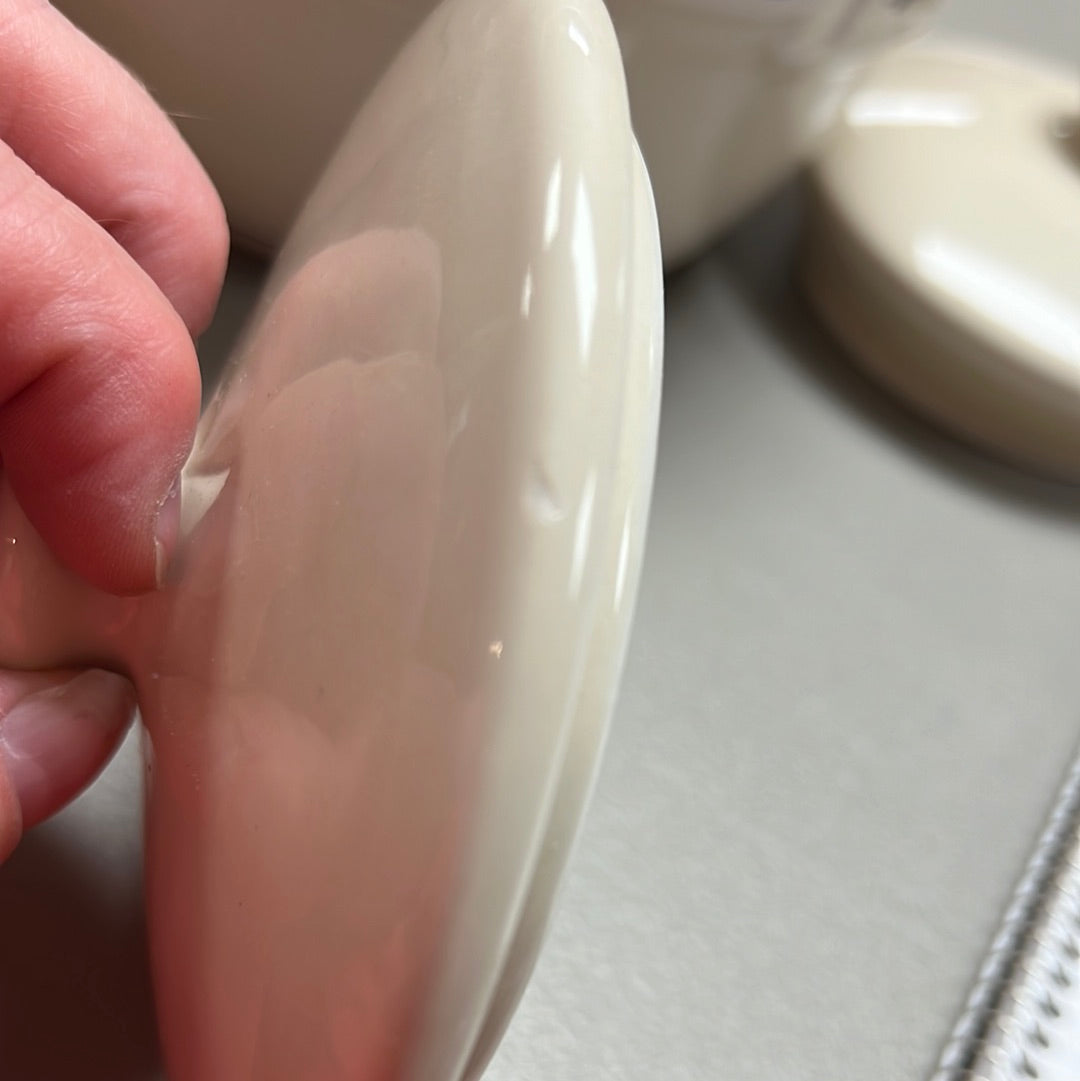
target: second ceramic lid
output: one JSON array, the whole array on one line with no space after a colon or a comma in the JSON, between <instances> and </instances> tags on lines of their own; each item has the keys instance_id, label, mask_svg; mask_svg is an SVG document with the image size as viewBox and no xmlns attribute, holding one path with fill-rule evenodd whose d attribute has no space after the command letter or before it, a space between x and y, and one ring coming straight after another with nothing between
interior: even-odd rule
<instances>
[{"instance_id":1,"label":"second ceramic lid","mask_svg":"<svg viewBox=\"0 0 1080 1081\"><path fill-rule=\"evenodd\" d=\"M828 324L867 370L926 414L994 452L1055 474L1080 479L1080 154L1080 105L1075 78L1040 62L982 49L935 46L905 49L884 61L847 104L841 121L812 172L813 206L804 277L809 293Z\"/></svg>"}]
</instances>

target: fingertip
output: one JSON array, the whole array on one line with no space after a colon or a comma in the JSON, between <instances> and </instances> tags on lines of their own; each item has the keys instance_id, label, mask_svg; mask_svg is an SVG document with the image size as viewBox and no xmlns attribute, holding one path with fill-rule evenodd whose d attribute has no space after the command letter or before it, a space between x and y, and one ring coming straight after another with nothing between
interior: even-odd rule
<instances>
[{"instance_id":1,"label":"fingertip","mask_svg":"<svg viewBox=\"0 0 1080 1081\"><path fill-rule=\"evenodd\" d=\"M190 309L185 321L196 338L208 328L216 312L227 269L231 246L231 236L224 204L208 176L203 172L204 180L201 196L197 198L196 217L202 224L200 254L196 256L195 281L200 283L189 303Z\"/></svg>"},{"instance_id":2,"label":"fingertip","mask_svg":"<svg viewBox=\"0 0 1080 1081\"><path fill-rule=\"evenodd\" d=\"M155 564L155 582L158 588L163 587L167 570L177 543L180 527L180 495L181 479L178 475L158 510L155 526L154 546Z\"/></svg>"},{"instance_id":3,"label":"fingertip","mask_svg":"<svg viewBox=\"0 0 1080 1081\"><path fill-rule=\"evenodd\" d=\"M155 588L162 554L158 519L193 441L200 408L201 382L194 343L184 315L196 325L211 314L224 261L225 241L192 238L189 260L213 266L213 280L191 285L179 302L168 296L132 256L0 144L0 196L5 212L0 221L0 264L16 269L0 292L0 462L15 495L33 526L62 563L92 584L115 593L137 593ZM206 180L206 199L217 200Z\"/></svg>"},{"instance_id":4,"label":"fingertip","mask_svg":"<svg viewBox=\"0 0 1080 1081\"><path fill-rule=\"evenodd\" d=\"M8 843L17 842L20 834L59 811L94 780L115 752L134 715L135 699L131 683L116 674L99 670L90 670L22 696L0 720L0 763L9 800L13 793L18 805L18 826L13 831L9 820ZM3 828L3 811L0 807L0 832Z\"/></svg>"},{"instance_id":5,"label":"fingertip","mask_svg":"<svg viewBox=\"0 0 1080 1081\"><path fill-rule=\"evenodd\" d=\"M159 204L157 209L145 208L138 214L130 231L111 230L114 236L143 268L177 311L192 337L198 337L210 325L217 307L226 271L230 249L230 238L225 209L213 185L193 156L179 172L171 177L171 186L152 198Z\"/></svg>"},{"instance_id":6,"label":"fingertip","mask_svg":"<svg viewBox=\"0 0 1080 1081\"><path fill-rule=\"evenodd\" d=\"M178 528L178 476L192 444L200 407L201 385L193 342L174 313L166 319L146 308L141 327L103 336L91 355L77 355L49 370L0 409L0 446L5 474L23 511L59 561L90 584L113 594L128 595L155 590L174 547Z\"/></svg>"}]
</instances>

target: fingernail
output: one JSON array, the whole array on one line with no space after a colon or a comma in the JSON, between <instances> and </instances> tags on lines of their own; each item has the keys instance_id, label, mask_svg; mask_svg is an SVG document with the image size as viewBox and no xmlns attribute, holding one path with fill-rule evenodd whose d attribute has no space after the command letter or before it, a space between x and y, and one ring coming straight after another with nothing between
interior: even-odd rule
<instances>
[{"instance_id":1,"label":"fingernail","mask_svg":"<svg viewBox=\"0 0 1080 1081\"><path fill-rule=\"evenodd\" d=\"M112 673L93 670L82 673L67 683L23 697L0 721L0 755L18 797L25 827L32 826L72 798L98 771L129 721L134 708L134 692L128 681Z\"/></svg>"},{"instance_id":2,"label":"fingernail","mask_svg":"<svg viewBox=\"0 0 1080 1081\"><path fill-rule=\"evenodd\" d=\"M180 498L181 482L179 474L159 507L155 530L155 573L158 590L163 587L169 564L175 549L179 533L180 519Z\"/></svg>"}]
</instances>

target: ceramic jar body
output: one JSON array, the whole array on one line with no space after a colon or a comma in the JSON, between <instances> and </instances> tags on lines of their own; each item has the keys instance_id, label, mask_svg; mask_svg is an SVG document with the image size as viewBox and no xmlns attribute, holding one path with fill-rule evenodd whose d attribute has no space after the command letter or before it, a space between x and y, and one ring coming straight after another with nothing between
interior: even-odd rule
<instances>
[{"instance_id":1,"label":"ceramic jar body","mask_svg":"<svg viewBox=\"0 0 1080 1081\"><path fill-rule=\"evenodd\" d=\"M683 261L799 164L832 119L837 105L870 54L926 25L936 0L607 0L624 55L634 122L656 192L666 264ZM138 0L60 0L58 7L135 70L170 112L209 170L225 200L234 234L242 243L269 251L276 248L352 115L413 30L436 5L434 0L305 0L159 0L150 6Z\"/></svg>"},{"instance_id":2,"label":"ceramic jar body","mask_svg":"<svg viewBox=\"0 0 1080 1081\"><path fill-rule=\"evenodd\" d=\"M883 48L924 28L937 4L934 0L902 4L879 0L608 0L626 65L633 122L649 168L656 198L666 265L682 263L802 163L829 126L867 61Z\"/></svg>"}]
</instances>

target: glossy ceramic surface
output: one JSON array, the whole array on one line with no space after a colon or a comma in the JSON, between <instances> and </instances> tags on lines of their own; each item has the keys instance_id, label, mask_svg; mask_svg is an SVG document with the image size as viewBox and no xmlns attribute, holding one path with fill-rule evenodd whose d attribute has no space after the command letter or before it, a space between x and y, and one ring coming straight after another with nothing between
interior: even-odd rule
<instances>
[{"instance_id":1,"label":"glossy ceramic surface","mask_svg":"<svg viewBox=\"0 0 1080 1081\"><path fill-rule=\"evenodd\" d=\"M608 0L624 52L634 120L656 191L667 263L682 261L801 162L832 120L840 101L869 57L879 49L926 26L937 0ZM163 104L171 110L223 194L235 235L259 247L275 248L344 126L410 32L434 6L435 0L178 0L60 0L57 5L140 74Z\"/></svg>"},{"instance_id":2,"label":"glossy ceramic surface","mask_svg":"<svg viewBox=\"0 0 1080 1081\"><path fill-rule=\"evenodd\" d=\"M883 61L845 108L842 121L813 171L815 213L804 267L807 288L824 318L868 370L927 414L999 453L1068 477L1080 478L1080 225L1080 104L1075 76L1037 61L981 49L939 46L907 49Z\"/></svg>"},{"instance_id":3,"label":"glossy ceramic surface","mask_svg":"<svg viewBox=\"0 0 1080 1081\"><path fill-rule=\"evenodd\" d=\"M939 4L934 0L895 3L890 0L792 0L780 3L763 0L608 0L627 66L633 121L654 183L666 264L683 263L743 211L800 165L817 145L867 62L881 49L923 29Z\"/></svg>"},{"instance_id":4,"label":"glossy ceramic surface","mask_svg":"<svg viewBox=\"0 0 1080 1081\"><path fill-rule=\"evenodd\" d=\"M535 964L555 896L596 778L628 646L627 628L635 609L652 489L661 392L664 312L659 291L650 305L648 296L628 315L632 321L632 356L649 358L648 365L626 387L625 415L615 469L610 522L600 561L598 611L588 648L583 680L567 736L562 768L531 882L484 1022L465 1076L478 1078L501 1038ZM638 265L655 264L659 257L656 234L643 228L636 235ZM639 157L636 194L641 221L654 216L647 176Z\"/></svg>"},{"instance_id":5,"label":"glossy ceramic surface","mask_svg":"<svg viewBox=\"0 0 1080 1081\"><path fill-rule=\"evenodd\" d=\"M603 6L593 0L451 0L423 25L369 99L305 208L265 290L254 325L203 420L184 478L182 544L165 589L151 598L118 601L86 590L53 564L6 491L0 506L6 565L0 569L0 657L26 667L87 659L124 668L135 678L147 727L147 886L153 964L163 1042L174 1081L379 1078L452 1081L485 1057L520 992L594 771L624 651L648 501L660 379L661 279L655 212L632 134L616 40Z\"/></svg>"}]
</instances>

